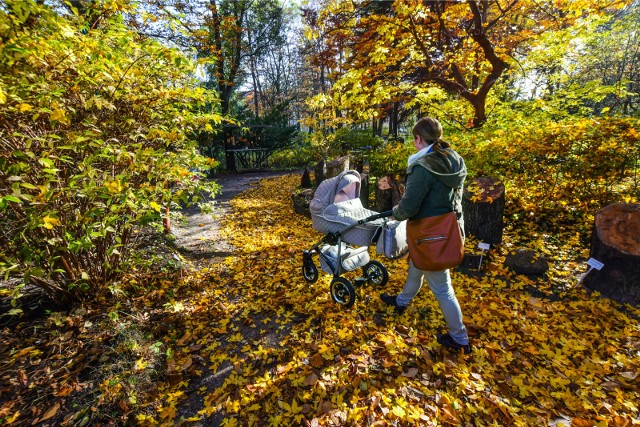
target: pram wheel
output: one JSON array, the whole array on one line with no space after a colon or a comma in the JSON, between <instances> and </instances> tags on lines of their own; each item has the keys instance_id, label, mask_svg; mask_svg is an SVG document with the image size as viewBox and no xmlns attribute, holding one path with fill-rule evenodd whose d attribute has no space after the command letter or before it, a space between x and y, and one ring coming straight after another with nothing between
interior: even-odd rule
<instances>
[{"instance_id":1,"label":"pram wheel","mask_svg":"<svg viewBox=\"0 0 640 427\"><path fill-rule=\"evenodd\" d=\"M337 277L332 280L330 287L331 294L333 301L347 308L349 308L354 305L356 294L353 285L346 279L341 277Z\"/></svg>"},{"instance_id":2,"label":"pram wheel","mask_svg":"<svg viewBox=\"0 0 640 427\"><path fill-rule=\"evenodd\" d=\"M303 259L302 274L305 280L309 283L315 283L318 279L318 268L314 265L310 251L305 250L303 253Z\"/></svg>"},{"instance_id":3,"label":"pram wheel","mask_svg":"<svg viewBox=\"0 0 640 427\"><path fill-rule=\"evenodd\" d=\"M389 279L388 272L384 265L377 261L372 260L363 267L363 273L366 279L377 286L381 287L386 285Z\"/></svg>"},{"instance_id":4,"label":"pram wheel","mask_svg":"<svg viewBox=\"0 0 640 427\"><path fill-rule=\"evenodd\" d=\"M317 281L319 276L317 267L312 263L309 263L302 266L302 274L305 280L309 283L314 283Z\"/></svg>"}]
</instances>

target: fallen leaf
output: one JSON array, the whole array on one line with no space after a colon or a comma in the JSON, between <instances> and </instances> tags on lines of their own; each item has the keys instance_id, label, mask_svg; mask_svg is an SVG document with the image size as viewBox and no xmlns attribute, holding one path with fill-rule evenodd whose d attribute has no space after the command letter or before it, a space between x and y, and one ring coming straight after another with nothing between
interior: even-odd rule
<instances>
[{"instance_id":1,"label":"fallen leaf","mask_svg":"<svg viewBox=\"0 0 640 427\"><path fill-rule=\"evenodd\" d=\"M31 346L23 349L18 352L13 356L14 360L16 360L20 358L29 353L36 348L35 346Z\"/></svg>"},{"instance_id":2,"label":"fallen leaf","mask_svg":"<svg viewBox=\"0 0 640 427\"><path fill-rule=\"evenodd\" d=\"M38 423L42 422L51 418L56 415L56 414L60 408L60 403L55 403L52 407L47 410L44 414L38 421Z\"/></svg>"},{"instance_id":3,"label":"fallen leaf","mask_svg":"<svg viewBox=\"0 0 640 427\"><path fill-rule=\"evenodd\" d=\"M402 375L403 376L410 378L414 378L419 372L418 368L412 367L407 370L407 372L403 372Z\"/></svg>"},{"instance_id":4,"label":"fallen leaf","mask_svg":"<svg viewBox=\"0 0 640 427\"><path fill-rule=\"evenodd\" d=\"M192 366L193 361L191 356L188 356L181 366L181 370L183 371L188 369L188 368Z\"/></svg>"},{"instance_id":5,"label":"fallen leaf","mask_svg":"<svg viewBox=\"0 0 640 427\"><path fill-rule=\"evenodd\" d=\"M27 377L27 376L24 370L20 369L17 372L17 376L20 383L24 386L26 386L28 382Z\"/></svg>"},{"instance_id":6,"label":"fallen leaf","mask_svg":"<svg viewBox=\"0 0 640 427\"><path fill-rule=\"evenodd\" d=\"M637 372L623 372L619 374L621 376L627 380L634 380L638 377L639 373Z\"/></svg>"},{"instance_id":7,"label":"fallen leaf","mask_svg":"<svg viewBox=\"0 0 640 427\"><path fill-rule=\"evenodd\" d=\"M61 397L64 397L69 395L74 389L73 387L66 385L59 390L59 391L57 395Z\"/></svg>"},{"instance_id":8,"label":"fallen leaf","mask_svg":"<svg viewBox=\"0 0 640 427\"><path fill-rule=\"evenodd\" d=\"M303 383L306 386L311 386L315 385L318 381L318 378L316 374L314 373L310 373L305 379Z\"/></svg>"},{"instance_id":9,"label":"fallen leaf","mask_svg":"<svg viewBox=\"0 0 640 427\"><path fill-rule=\"evenodd\" d=\"M320 353L316 353L310 360L311 367L312 366L318 368L320 368L324 366L324 359Z\"/></svg>"}]
</instances>

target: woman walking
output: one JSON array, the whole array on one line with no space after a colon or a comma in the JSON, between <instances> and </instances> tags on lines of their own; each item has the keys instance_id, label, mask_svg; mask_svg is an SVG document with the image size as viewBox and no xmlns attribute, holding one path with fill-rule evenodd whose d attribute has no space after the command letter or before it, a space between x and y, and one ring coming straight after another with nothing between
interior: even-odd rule
<instances>
[{"instance_id":1,"label":"woman walking","mask_svg":"<svg viewBox=\"0 0 640 427\"><path fill-rule=\"evenodd\" d=\"M450 144L442 139L442 126L435 118L421 118L413 128L414 146L417 152L409 157L405 187L405 191L399 203L393 210L393 217L399 220L416 220L427 217L442 215L455 210L460 228L464 231L461 203L462 188L467 172L463 159L452 149ZM409 260L407 278L402 292L397 295L380 294L381 300L389 306L393 306L398 313L402 313L420 290L425 279L438 302L448 328L448 332L437 336L438 342L445 347L458 351L471 352L466 328L463 322L461 310L453 289L449 270L435 271L420 270Z\"/></svg>"}]
</instances>

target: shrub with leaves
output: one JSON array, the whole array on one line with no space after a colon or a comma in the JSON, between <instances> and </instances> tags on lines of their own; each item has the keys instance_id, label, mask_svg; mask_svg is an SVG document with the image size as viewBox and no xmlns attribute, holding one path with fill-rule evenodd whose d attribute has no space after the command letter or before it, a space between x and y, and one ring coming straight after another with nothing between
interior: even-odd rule
<instances>
[{"instance_id":1,"label":"shrub with leaves","mask_svg":"<svg viewBox=\"0 0 640 427\"><path fill-rule=\"evenodd\" d=\"M496 127L488 126L478 131L455 134L452 139L456 148L465 157L470 173L477 175L492 175L504 181L509 195L508 199L517 211L554 220L572 220L585 217L607 204L614 202L625 202L636 203L640 196L639 175L640 145L639 120L627 118L578 118L555 122L531 120L528 124L502 124Z\"/></svg>"},{"instance_id":2,"label":"shrub with leaves","mask_svg":"<svg viewBox=\"0 0 640 427\"><path fill-rule=\"evenodd\" d=\"M139 36L122 24L121 11L136 12L115 1L103 11L98 26L90 26L79 16L64 17L36 1L10 0L0 10L0 185L0 273L19 275L58 298L71 301L98 290L116 276L130 250L133 224L156 222L173 203L199 200L194 194L215 189L197 178L192 170L211 168L215 161L201 157L189 137L197 129L211 129L223 118L217 114L201 114L199 110L217 101L212 93L198 87L192 79L194 64L180 52Z\"/></svg>"},{"instance_id":3,"label":"shrub with leaves","mask_svg":"<svg viewBox=\"0 0 640 427\"><path fill-rule=\"evenodd\" d=\"M405 171L408 157L416 151L411 144L400 140L396 140L394 141L390 141L376 150L370 157L370 165L371 171L374 176L383 176L388 173L397 173Z\"/></svg>"}]
</instances>

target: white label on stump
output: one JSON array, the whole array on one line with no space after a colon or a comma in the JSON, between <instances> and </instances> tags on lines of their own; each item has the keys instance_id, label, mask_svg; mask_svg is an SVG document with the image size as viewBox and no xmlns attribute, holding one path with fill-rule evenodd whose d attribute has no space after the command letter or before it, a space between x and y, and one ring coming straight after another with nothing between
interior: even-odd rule
<instances>
[{"instance_id":1,"label":"white label on stump","mask_svg":"<svg viewBox=\"0 0 640 427\"><path fill-rule=\"evenodd\" d=\"M484 251L485 250L489 250L490 248L490 244L481 242L478 244L478 248L479 248Z\"/></svg>"},{"instance_id":2,"label":"white label on stump","mask_svg":"<svg viewBox=\"0 0 640 427\"><path fill-rule=\"evenodd\" d=\"M591 267L596 269L597 270L601 270L604 265L603 263L593 258L590 258L587 262L587 264Z\"/></svg>"}]
</instances>

